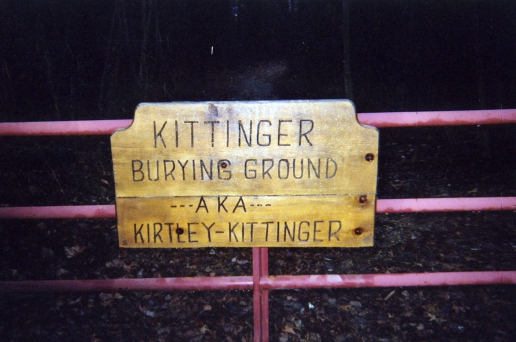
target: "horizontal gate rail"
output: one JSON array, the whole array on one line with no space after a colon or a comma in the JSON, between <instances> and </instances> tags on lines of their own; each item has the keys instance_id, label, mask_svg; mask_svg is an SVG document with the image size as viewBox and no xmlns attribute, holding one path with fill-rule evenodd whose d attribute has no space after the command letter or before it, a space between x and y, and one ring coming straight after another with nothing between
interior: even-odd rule
<instances>
[{"instance_id":1,"label":"horizontal gate rail","mask_svg":"<svg viewBox=\"0 0 516 342\"><path fill-rule=\"evenodd\" d=\"M338 275L334 274L320 275L283 275L264 279L262 285L264 289L285 289L308 288L344 288L367 287L395 287L418 286L468 285L493 284L516 284L516 271L477 271L473 272L439 272L417 273L372 274L352 274Z\"/></svg>"},{"instance_id":2,"label":"horizontal gate rail","mask_svg":"<svg viewBox=\"0 0 516 342\"><path fill-rule=\"evenodd\" d=\"M342 274L298 275L260 276L256 274L249 276L184 277L162 278L140 278L69 280L0 281L0 292L6 291L27 292L50 292L54 291L67 292L110 291L144 291L193 290L250 290L254 287L264 290L310 288L349 288L382 287L432 286L453 285L508 284L516 284L516 271L473 271L469 272L435 272L413 273L373 274ZM260 289L254 294L260 296Z\"/></svg>"},{"instance_id":3,"label":"horizontal gate rail","mask_svg":"<svg viewBox=\"0 0 516 342\"><path fill-rule=\"evenodd\" d=\"M469 197L465 198L417 198L395 199L377 199L376 204L376 213L425 212L464 211L514 210L516 210L516 197ZM61 219L96 218L112 218L116 217L115 205L75 205L73 206L55 206L11 207L0 207L0 218L13 219L46 219L57 218Z\"/></svg>"},{"instance_id":4,"label":"horizontal gate rail","mask_svg":"<svg viewBox=\"0 0 516 342\"><path fill-rule=\"evenodd\" d=\"M0 218L13 219L68 219L91 218L116 218L116 212L115 205L74 205L72 206L38 206L16 207L0 207Z\"/></svg>"},{"instance_id":5,"label":"horizontal gate rail","mask_svg":"<svg viewBox=\"0 0 516 342\"><path fill-rule=\"evenodd\" d=\"M51 135L109 135L117 129L127 127L132 123L132 119L122 119L120 120L95 120L73 121L59 121L37 122L16 122L0 123L0 136L28 136Z\"/></svg>"},{"instance_id":6,"label":"horizontal gate rail","mask_svg":"<svg viewBox=\"0 0 516 342\"><path fill-rule=\"evenodd\" d=\"M427 126L456 125L493 124L516 123L516 109L500 109L497 110L440 111L402 112L367 113L357 113L359 123L380 127ZM129 119L121 119L119 120L96 120L74 121L22 122L16 122L0 123L0 136L17 136L24 135L28 136L47 135L107 135L112 133L116 129L128 127L133 121Z\"/></svg>"},{"instance_id":7,"label":"horizontal gate rail","mask_svg":"<svg viewBox=\"0 0 516 342\"><path fill-rule=\"evenodd\" d=\"M421 212L434 212L457 211L480 211L503 210L516 210L516 197L468 197L460 198L445 197L441 198L417 198L395 199L378 199L376 203L376 213L383 213Z\"/></svg>"},{"instance_id":8,"label":"horizontal gate rail","mask_svg":"<svg viewBox=\"0 0 516 342\"><path fill-rule=\"evenodd\" d=\"M358 113L358 119L360 123L371 125L381 128L382 127L422 126L429 126L485 124L493 124L516 123L516 109L501 109L499 110L478 110L456 111L438 111L416 112L394 112L372 113Z\"/></svg>"},{"instance_id":9,"label":"horizontal gate rail","mask_svg":"<svg viewBox=\"0 0 516 342\"><path fill-rule=\"evenodd\" d=\"M180 277L158 278L129 278L107 279L67 280L50 280L28 281L0 281L0 292L5 291L30 292L51 292L55 291L66 292L116 291L125 290L137 291L152 290L157 291L180 290L253 290L253 285L252 276L217 276L215 277Z\"/></svg>"}]
</instances>

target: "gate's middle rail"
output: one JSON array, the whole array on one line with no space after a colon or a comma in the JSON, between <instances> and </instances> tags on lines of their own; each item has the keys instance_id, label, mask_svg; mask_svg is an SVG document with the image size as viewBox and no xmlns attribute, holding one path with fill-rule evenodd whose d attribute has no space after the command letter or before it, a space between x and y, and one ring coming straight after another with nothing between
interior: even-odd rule
<instances>
[{"instance_id":1,"label":"gate's middle rail","mask_svg":"<svg viewBox=\"0 0 516 342\"><path fill-rule=\"evenodd\" d=\"M377 199L376 204L376 213L428 212L463 211L515 210L516 210L516 197L478 197L450 198L414 198L392 199ZM10 207L0 207L0 218L17 219L46 219L57 218L61 219L96 218L116 218L115 205L75 205L73 206L44 206Z\"/></svg>"}]
</instances>

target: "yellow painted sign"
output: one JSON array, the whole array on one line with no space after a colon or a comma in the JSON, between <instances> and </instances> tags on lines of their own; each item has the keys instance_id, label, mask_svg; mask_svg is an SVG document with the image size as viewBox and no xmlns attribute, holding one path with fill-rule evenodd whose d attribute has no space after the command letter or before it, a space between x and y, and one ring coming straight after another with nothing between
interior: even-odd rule
<instances>
[{"instance_id":1,"label":"yellow painted sign","mask_svg":"<svg viewBox=\"0 0 516 342\"><path fill-rule=\"evenodd\" d=\"M319 100L311 101L220 102L139 104L131 127L114 132L111 138L115 182L119 243L120 247L143 248L232 247L347 247L372 246L373 242L378 146L379 135L376 129L358 124L352 103L344 100Z\"/></svg>"}]
</instances>

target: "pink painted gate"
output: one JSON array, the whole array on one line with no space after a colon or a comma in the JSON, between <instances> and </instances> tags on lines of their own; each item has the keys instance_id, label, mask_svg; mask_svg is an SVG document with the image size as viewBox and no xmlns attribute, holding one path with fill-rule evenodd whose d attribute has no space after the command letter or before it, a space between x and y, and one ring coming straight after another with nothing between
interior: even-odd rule
<instances>
[{"instance_id":1,"label":"pink painted gate","mask_svg":"<svg viewBox=\"0 0 516 342\"><path fill-rule=\"evenodd\" d=\"M0 281L0 291L36 292L41 291L87 291L146 290L253 290L254 332L254 341L269 341L269 291L276 289L325 288L420 286L459 285L476 284L516 284L516 271L444 272L383 274L364 274L290 275L268 276L268 248L253 248L252 257L253 264L252 275L246 276L190 277L93 280L4 281ZM516 123L516 109L503 110L383 113L368 113L358 114L359 123L382 127L452 125L495 124ZM475 198L426 198L378 199L376 205L376 213L506 210L516 211L516 197L479 197ZM6 136L23 135L88 135L111 134L115 129L128 126L132 120L99 120L95 121L11 123L0 123L0 135ZM115 205L80 205L74 206L28 207L0 207L0 218L5 219L94 218L115 218Z\"/></svg>"}]
</instances>

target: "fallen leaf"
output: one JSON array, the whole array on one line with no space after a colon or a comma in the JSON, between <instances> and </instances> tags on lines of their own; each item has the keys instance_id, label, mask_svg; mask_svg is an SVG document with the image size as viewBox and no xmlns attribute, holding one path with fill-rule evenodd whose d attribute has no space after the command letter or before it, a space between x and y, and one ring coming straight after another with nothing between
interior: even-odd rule
<instances>
[{"instance_id":1,"label":"fallen leaf","mask_svg":"<svg viewBox=\"0 0 516 342\"><path fill-rule=\"evenodd\" d=\"M427 317L429 317L429 321L437 321L437 319L436 315L432 314L428 312L426 312Z\"/></svg>"},{"instance_id":2,"label":"fallen leaf","mask_svg":"<svg viewBox=\"0 0 516 342\"><path fill-rule=\"evenodd\" d=\"M282 331L287 333L294 334L295 336L296 332L294 330L294 328L291 323L287 323L283 328Z\"/></svg>"},{"instance_id":3,"label":"fallen leaf","mask_svg":"<svg viewBox=\"0 0 516 342\"><path fill-rule=\"evenodd\" d=\"M83 247L78 246L75 246L71 247L64 247L64 248L67 258L71 258L80 253L84 251L85 248Z\"/></svg>"}]
</instances>

